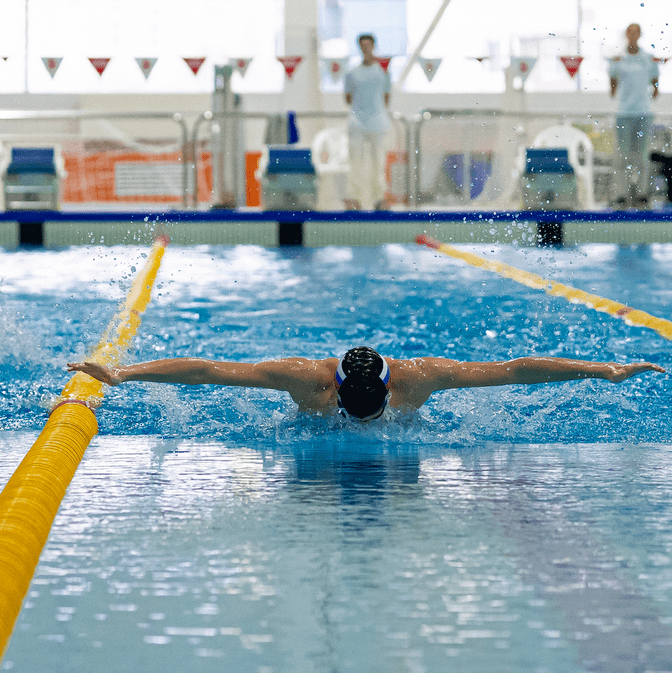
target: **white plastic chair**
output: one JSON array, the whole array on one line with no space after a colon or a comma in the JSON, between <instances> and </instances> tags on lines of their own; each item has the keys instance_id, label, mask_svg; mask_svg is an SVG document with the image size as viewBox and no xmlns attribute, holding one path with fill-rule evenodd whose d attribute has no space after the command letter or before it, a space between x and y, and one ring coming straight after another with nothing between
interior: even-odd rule
<instances>
[{"instance_id":1,"label":"white plastic chair","mask_svg":"<svg viewBox=\"0 0 672 673\"><path fill-rule=\"evenodd\" d=\"M345 183L349 169L348 138L345 128L334 127L322 130L316 134L311 145L313 162L320 180L318 191L318 209L338 209L342 207L342 200L345 195Z\"/></svg>"},{"instance_id":2,"label":"white plastic chair","mask_svg":"<svg viewBox=\"0 0 672 673\"><path fill-rule=\"evenodd\" d=\"M582 131L572 126L566 125L556 125L548 128L539 133L533 141L532 146L538 148L567 148L569 161L574 169L577 179L578 196L580 205L585 208L595 208L593 159L594 149L590 137Z\"/></svg>"}]
</instances>

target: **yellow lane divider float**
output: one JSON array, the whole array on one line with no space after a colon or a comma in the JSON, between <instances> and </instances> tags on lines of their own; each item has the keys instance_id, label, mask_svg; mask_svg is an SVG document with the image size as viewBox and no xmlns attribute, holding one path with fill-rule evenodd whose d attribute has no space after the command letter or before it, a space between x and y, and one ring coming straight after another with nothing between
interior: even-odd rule
<instances>
[{"instance_id":1,"label":"yellow lane divider float","mask_svg":"<svg viewBox=\"0 0 672 673\"><path fill-rule=\"evenodd\" d=\"M452 246L440 242L426 235L420 235L416 237L416 243L436 250L446 255L465 262L473 266L493 272L532 288L542 290L551 295L563 297L572 303L582 304L597 311L604 312L624 320L628 324L650 328L666 339L672 341L672 321L656 317L618 302L559 283L545 279L536 274L525 271L499 261L486 259L476 254L460 250Z\"/></svg>"},{"instance_id":2,"label":"yellow lane divider float","mask_svg":"<svg viewBox=\"0 0 672 673\"><path fill-rule=\"evenodd\" d=\"M98 430L93 409L101 403L104 392L103 384L82 373L76 373L62 391L43 430L20 464L0 495L0 657L5 652L14 625L60 504L89 443ZM158 237L143 268L135 279L124 304L115 315L97 347L88 359L110 365L118 364L126 352L141 321L140 317L151 301L151 292L168 241L168 237Z\"/></svg>"}]
</instances>

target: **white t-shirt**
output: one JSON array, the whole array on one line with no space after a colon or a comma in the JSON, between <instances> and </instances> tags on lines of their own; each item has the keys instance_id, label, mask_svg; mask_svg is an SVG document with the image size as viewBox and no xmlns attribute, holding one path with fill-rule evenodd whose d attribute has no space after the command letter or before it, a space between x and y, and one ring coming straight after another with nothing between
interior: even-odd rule
<instances>
[{"instance_id":1,"label":"white t-shirt","mask_svg":"<svg viewBox=\"0 0 672 673\"><path fill-rule=\"evenodd\" d=\"M659 71L658 64L652 60L652 55L640 49L636 54L626 53L622 56L612 60L609 69L609 77L618 80L618 92L619 97L618 114L625 116L644 116L650 114L650 101L652 92L651 81L658 78Z\"/></svg>"},{"instance_id":2,"label":"white t-shirt","mask_svg":"<svg viewBox=\"0 0 672 673\"><path fill-rule=\"evenodd\" d=\"M369 66L361 65L346 73L344 93L352 95L352 106L350 124L354 126L358 126L368 131L379 132L386 132L390 125L390 120L384 102L384 95L390 92L391 88L389 75L377 62Z\"/></svg>"}]
</instances>

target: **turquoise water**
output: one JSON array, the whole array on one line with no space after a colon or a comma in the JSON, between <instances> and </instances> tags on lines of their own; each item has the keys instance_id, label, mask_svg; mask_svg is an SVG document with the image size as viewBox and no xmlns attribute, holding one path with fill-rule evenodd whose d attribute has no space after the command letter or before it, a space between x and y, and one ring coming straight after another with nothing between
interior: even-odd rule
<instances>
[{"instance_id":1,"label":"turquoise water","mask_svg":"<svg viewBox=\"0 0 672 673\"><path fill-rule=\"evenodd\" d=\"M134 384L109 390L97 415L101 433L93 440L63 502L2 665L2 670L299 672L672 671L672 508L669 376L648 374L618 385L595 381L438 393L413 418L389 415L383 422L355 428L340 420L300 416L282 392ZM131 360L192 355L241 361L300 355L327 357L366 342L392 358L437 355L466 360L488 360L538 354L601 360L649 360L670 368L669 343L652 332L519 285L419 247L391 245L378 248L334 248L286 251L245 246L168 248L152 302L130 356ZM5 483L43 426L49 401L69 379L63 364L95 344L143 261L144 249L88 247L55 252L0 252L0 485ZM479 246L474 251L670 319L672 246L621 247L598 245L557 251Z\"/></svg>"}]
</instances>

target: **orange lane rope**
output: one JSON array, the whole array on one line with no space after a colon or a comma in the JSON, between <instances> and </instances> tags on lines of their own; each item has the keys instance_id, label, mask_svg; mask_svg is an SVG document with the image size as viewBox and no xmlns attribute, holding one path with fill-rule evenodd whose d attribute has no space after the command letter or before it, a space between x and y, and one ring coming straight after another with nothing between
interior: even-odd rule
<instances>
[{"instance_id":1,"label":"orange lane rope","mask_svg":"<svg viewBox=\"0 0 672 673\"><path fill-rule=\"evenodd\" d=\"M436 250L446 255L465 262L472 266L488 270L532 288L542 290L551 295L563 297L572 303L579 303L597 311L604 312L622 319L628 324L650 328L667 340L672 340L672 323L668 320L654 316L621 303L543 278L536 274L525 271L496 260L488 260L473 253L463 251L425 235L416 236L416 243Z\"/></svg>"},{"instance_id":2,"label":"orange lane rope","mask_svg":"<svg viewBox=\"0 0 672 673\"><path fill-rule=\"evenodd\" d=\"M103 399L104 385L82 373L76 373L64 388L42 431L0 494L0 656L5 653L14 625L60 504L88 445L98 429L93 410ZM117 364L125 354L140 324L141 318L151 299L151 292L168 241L168 237L158 237L143 268L134 280L125 302L111 321L102 339L88 359L107 364Z\"/></svg>"}]
</instances>

